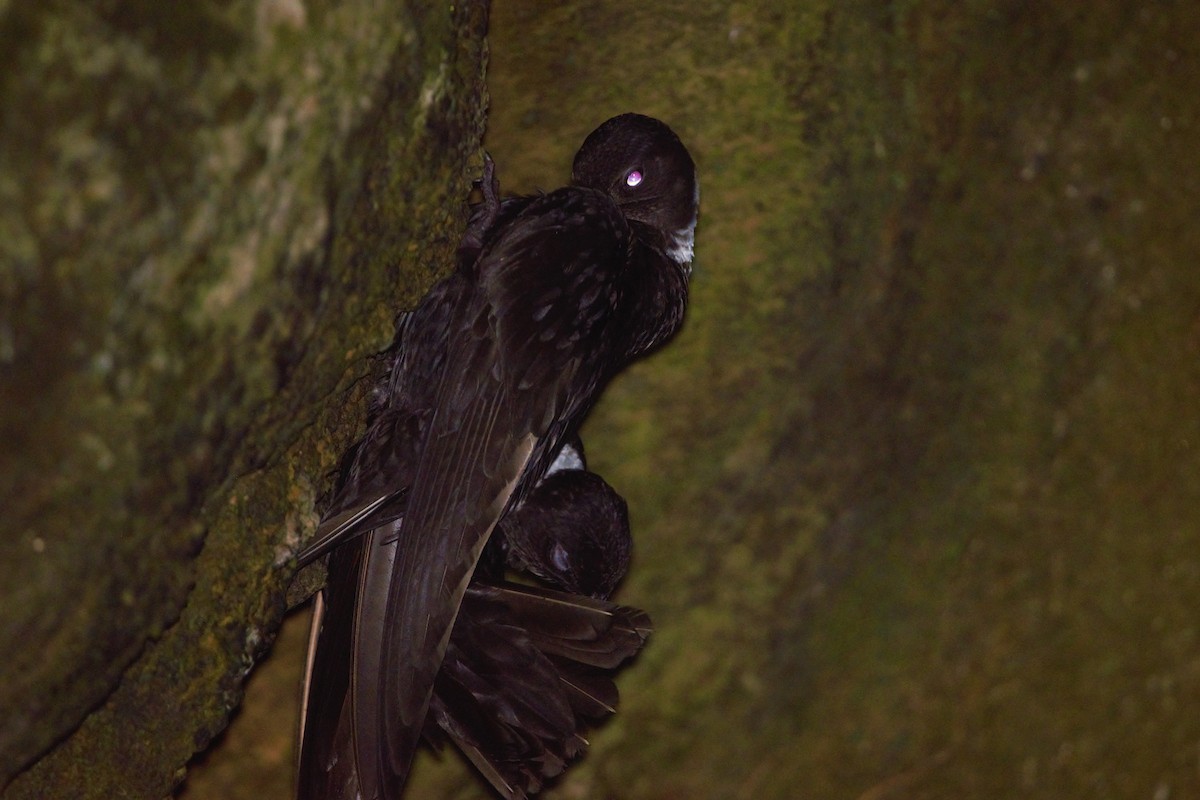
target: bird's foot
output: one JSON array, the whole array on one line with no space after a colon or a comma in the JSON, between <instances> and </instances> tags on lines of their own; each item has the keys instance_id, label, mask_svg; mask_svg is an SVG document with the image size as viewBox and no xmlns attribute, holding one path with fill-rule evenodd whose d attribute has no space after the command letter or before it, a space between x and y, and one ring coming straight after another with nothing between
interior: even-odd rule
<instances>
[{"instance_id":1,"label":"bird's foot","mask_svg":"<svg viewBox=\"0 0 1200 800\"><path fill-rule=\"evenodd\" d=\"M482 249L486 233L496 221L501 205L499 193L499 186L494 163L489 154L485 152L483 174L481 178L475 182L482 192L482 202L474 209L466 231L459 247L460 256L467 261L472 261Z\"/></svg>"}]
</instances>

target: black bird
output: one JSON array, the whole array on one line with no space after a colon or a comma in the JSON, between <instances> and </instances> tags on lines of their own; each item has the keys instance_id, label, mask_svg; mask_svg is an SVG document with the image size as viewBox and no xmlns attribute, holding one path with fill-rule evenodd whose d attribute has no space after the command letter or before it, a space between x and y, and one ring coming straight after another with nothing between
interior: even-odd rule
<instances>
[{"instance_id":1,"label":"black bird","mask_svg":"<svg viewBox=\"0 0 1200 800\"><path fill-rule=\"evenodd\" d=\"M586 470L580 446L568 444L524 503L500 520L464 598L433 693L423 735L435 748L449 738L505 800L525 799L563 771L586 747L585 731L614 712L618 694L612 677L621 664L639 651L651 629L648 617L641 611L604 602L627 569L632 542L624 500L599 476ZM558 591L504 582L505 560L511 568L533 573Z\"/></svg>"},{"instance_id":2,"label":"black bird","mask_svg":"<svg viewBox=\"0 0 1200 800\"><path fill-rule=\"evenodd\" d=\"M485 204L467 232L456 272L439 284L402 321L390 380L340 491L301 562L330 549L327 611L312 657L299 787L301 798L397 798L402 790L458 612L482 550L498 521L536 486L608 381L625 365L669 339L684 318L699 191L691 156L667 125L648 117L627 113L606 121L588 136L575 158L571 185L551 193L499 202L493 182L484 181Z\"/></svg>"}]
</instances>

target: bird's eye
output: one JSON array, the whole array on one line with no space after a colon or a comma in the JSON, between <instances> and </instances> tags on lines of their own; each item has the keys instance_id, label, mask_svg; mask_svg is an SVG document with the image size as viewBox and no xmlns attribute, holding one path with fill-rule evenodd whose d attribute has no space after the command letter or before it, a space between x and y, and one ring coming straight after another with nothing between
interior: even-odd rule
<instances>
[{"instance_id":1,"label":"bird's eye","mask_svg":"<svg viewBox=\"0 0 1200 800\"><path fill-rule=\"evenodd\" d=\"M635 169L628 172L625 177L626 184L630 187L636 187L643 181L643 173L639 170Z\"/></svg>"},{"instance_id":2,"label":"bird's eye","mask_svg":"<svg viewBox=\"0 0 1200 800\"><path fill-rule=\"evenodd\" d=\"M555 542L551 554L551 561L557 569L563 572L567 572L570 565L568 553L561 544Z\"/></svg>"}]
</instances>

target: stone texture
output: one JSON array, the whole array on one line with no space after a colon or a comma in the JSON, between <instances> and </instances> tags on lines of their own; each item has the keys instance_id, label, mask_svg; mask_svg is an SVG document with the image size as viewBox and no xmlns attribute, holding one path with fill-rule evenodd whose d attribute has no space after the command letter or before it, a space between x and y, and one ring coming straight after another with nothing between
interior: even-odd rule
<instances>
[{"instance_id":1,"label":"stone texture","mask_svg":"<svg viewBox=\"0 0 1200 800\"><path fill-rule=\"evenodd\" d=\"M252 2L43 4L17 1L0 6L0 133L0 504L4 509L0 547L4 609L0 638L0 778L6 797L160 797L170 790L188 759L222 729L240 697L243 677L270 644L286 606L293 548L315 524L314 500L363 417L361 379L391 335L393 314L420 296L453 252L482 130L485 4Z\"/></svg>"}]
</instances>

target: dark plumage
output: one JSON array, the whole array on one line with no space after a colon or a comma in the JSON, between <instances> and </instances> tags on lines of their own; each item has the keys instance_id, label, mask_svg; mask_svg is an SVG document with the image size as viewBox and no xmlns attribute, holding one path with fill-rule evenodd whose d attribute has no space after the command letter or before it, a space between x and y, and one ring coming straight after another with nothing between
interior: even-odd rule
<instances>
[{"instance_id":1,"label":"dark plumage","mask_svg":"<svg viewBox=\"0 0 1200 800\"><path fill-rule=\"evenodd\" d=\"M459 610L481 551L499 520L532 492L605 384L625 365L667 339L683 320L698 194L692 159L669 127L651 118L629 114L608 120L587 138L575 160L572 185L549 194L499 203L493 186L485 186L485 204L464 238L458 270L435 288L401 323L393 371L337 496L302 561L331 549L324 621L312 656L299 789L301 798L395 798L401 792Z\"/></svg>"},{"instance_id":2,"label":"dark plumage","mask_svg":"<svg viewBox=\"0 0 1200 800\"><path fill-rule=\"evenodd\" d=\"M435 687L425 727L425 738L436 746L448 737L503 798L523 798L538 791L586 748L585 731L614 712L618 694L612 677L623 662L638 652L650 630L649 618L639 610L604 602L627 568L632 539L623 500L597 475L586 471L580 450L568 445L547 475L514 512L505 515L487 548L495 557L482 560L465 595ZM503 582L503 554L509 566L536 574L557 591ZM580 596L588 587L595 588L594 598Z\"/></svg>"},{"instance_id":3,"label":"dark plumage","mask_svg":"<svg viewBox=\"0 0 1200 800\"><path fill-rule=\"evenodd\" d=\"M510 512L499 522L497 538L505 549L507 566L532 574L559 590L599 599L608 599L628 568L632 549L627 507L623 499L598 475L581 468L559 470L545 476L523 504Z\"/></svg>"}]
</instances>

